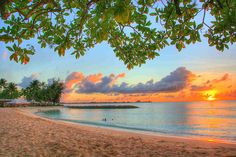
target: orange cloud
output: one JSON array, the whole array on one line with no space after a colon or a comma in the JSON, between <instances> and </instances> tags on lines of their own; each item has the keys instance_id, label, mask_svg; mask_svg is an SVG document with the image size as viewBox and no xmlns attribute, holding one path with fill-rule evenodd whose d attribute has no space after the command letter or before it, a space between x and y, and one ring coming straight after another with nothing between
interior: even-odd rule
<instances>
[{"instance_id":1,"label":"orange cloud","mask_svg":"<svg viewBox=\"0 0 236 157\"><path fill-rule=\"evenodd\" d=\"M103 76L101 73L96 74L90 75L87 77L87 81L88 80L91 82L95 83L100 82Z\"/></svg>"},{"instance_id":2,"label":"orange cloud","mask_svg":"<svg viewBox=\"0 0 236 157\"><path fill-rule=\"evenodd\" d=\"M109 85L111 87L116 83L119 78L124 78L125 77L125 73L120 73L122 74L119 74L116 76L113 74L110 75L111 78L113 78Z\"/></svg>"},{"instance_id":3,"label":"orange cloud","mask_svg":"<svg viewBox=\"0 0 236 157\"><path fill-rule=\"evenodd\" d=\"M159 81L155 82L152 80L148 81L145 83L139 83L134 85L130 85L124 82L119 85L115 84L119 78L125 77L125 72L117 75L112 74L108 76L104 76L100 73L87 76L85 76L81 73L75 72L69 75L66 79L65 83L67 88L67 92L63 96L63 101L107 101L156 101L160 100L162 101L176 97L176 93L188 87L195 78L196 80L196 75L184 67L179 67L168 75L164 77ZM169 93L168 95L162 93ZM182 92L182 99L184 94Z\"/></svg>"},{"instance_id":4,"label":"orange cloud","mask_svg":"<svg viewBox=\"0 0 236 157\"><path fill-rule=\"evenodd\" d=\"M229 74L228 73L224 74L220 79L215 79L207 83L213 83L211 84L223 82L229 80Z\"/></svg>"},{"instance_id":5,"label":"orange cloud","mask_svg":"<svg viewBox=\"0 0 236 157\"><path fill-rule=\"evenodd\" d=\"M72 73L68 76L67 77L65 81L65 85L67 89L72 89L74 85L80 82L84 79L84 77L83 73L78 72L74 72Z\"/></svg>"},{"instance_id":6,"label":"orange cloud","mask_svg":"<svg viewBox=\"0 0 236 157\"><path fill-rule=\"evenodd\" d=\"M222 92L216 95L216 97L218 97L225 100L236 100L236 89L228 91L225 92Z\"/></svg>"},{"instance_id":7,"label":"orange cloud","mask_svg":"<svg viewBox=\"0 0 236 157\"><path fill-rule=\"evenodd\" d=\"M117 75L116 79L117 77L117 79L120 78L124 78L125 77L125 73L120 73L122 74Z\"/></svg>"},{"instance_id":8,"label":"orange cloud","mask_svg":"<svg viewBox=\"0 0 236 157\"><path fill-rule=\"evenodd\" d=\"M222 83L229 80L230 79L229 74L225 73L227 74L225 74L219 79L207 80L206 82L202 83L199 84L201 85L192 85L191 88L192 91L203 91L210 90L216 87L218 85L216 84Z\"/></svg>"},{"instance_id":9,"label":"orange cloud","mask_svg":"<svg viewBox=\"0 0 236 157\"><path fill-rule=\"evenodd\" d=\"M74 92L78 92L78 88L79 89L86 91L85 93L88 92L96 92L96 90L99 92L99 90L103 90L103 92L107 90L114 85L119 78L122 78L126 75L123 73L116 75L112 74L108 76L103 76L101 73L84 76L84 74L79 72L74 72L70 74L66 77L65 84L66 89L63 91L66 93ZM94 89L95 91L93 91Z\"/></svg>"},{"instance_id":10,"label":"orange cloud","mask_svg":"<svg viewBox=\"0 0 236 157\"><path fill-rule=\"evenodd\" d=\"M198 78L199 74L194 73L190 71L184 67L180 67L175 70L164 77L158 81L154 82L153 80L148 81L144 83L139 83L131 85L125 82L121 82L120 84L117 84L117 79L125 77L125 72L117 75L113 74L106 76L100 73L86 76L80 72L76 72L72 73L66 78L65 83L67 88L71 90L63 94L62 101L67 102L133 102L142 101L161 102L166 101L170 102L185 101L212 100L214 99L219 100L229 100L236 99L236 90L234 86L236 76L227 73L222 75L205 74Z\"/></svg>"}]
</instances>

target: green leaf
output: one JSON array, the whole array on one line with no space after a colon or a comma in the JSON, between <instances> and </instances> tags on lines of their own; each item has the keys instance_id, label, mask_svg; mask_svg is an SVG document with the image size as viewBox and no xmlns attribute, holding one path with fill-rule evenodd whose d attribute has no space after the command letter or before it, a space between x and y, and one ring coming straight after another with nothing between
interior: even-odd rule
<instances>
[{"instance_id":1,"label":"green leaf","mask_svg":"<svg viewBox=\"0 0 236 157\"><path fill-rule=\"evenodd\" d=\"M156 16L158 14L154 12L153 12L149 14L151 15L149 16Z\"/></svg>"},{"instance_id":2,"label":"green leaf","mask_svg":"<svg viewBox=\"0 0 236 157\"><path fill-rule=\"evenodd\" d=\"M11 47L7 46L6 47L8 50L13 52L14 51Z\"/></svg>"},{"instance_id":3,"label":"green leaf","mask_svg":"<svg viewBox=\"0 0 236 157\"><path fill-rule=\"evenodd\" d=\"M203 24L199 24L197 27L197 29L201 29L203 26Z\"/></svg>"},{"instance_id":4,"label":"green leaf","mask_svg":"<svg viewBox=\"0 0 236 157\"><path fill-rule=\"evenodd\" d=\"M69 16L69 13L64 13L64 16Z\"/></svg>"}]
</instances>

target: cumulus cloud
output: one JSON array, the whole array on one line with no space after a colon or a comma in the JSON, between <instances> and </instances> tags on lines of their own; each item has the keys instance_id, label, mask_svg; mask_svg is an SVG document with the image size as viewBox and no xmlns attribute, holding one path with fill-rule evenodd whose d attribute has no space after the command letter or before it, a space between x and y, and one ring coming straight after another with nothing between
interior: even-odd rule
<instances>
[{"instance_id":1,"label":"cumulus cloud","mask_svg":"<svg viewBox=\"0 0 236 157\"><path fill-rule=\"evenodd\" d=\"M196 77L192 72L188 70L184 67L179 67L179 68L172 72L167 76L163 78L159 81L155 82L152 80L148 81L145 83L139 83L130 87L127 83L123 83L119 86L114 86L111 90L112 92L129 93L148 93L167 92L176 92L181 90L188 86L192 80Z\"/></svg>"},{"instance_id":2,"label":"cumulus cloud","mask_svg":"<svg viewBox=\"0 0 236 157\"><path fill-rule=\"evenodd\" d=\"M152 80L148 81L145 83L139 83L134 85L130 85L124 82L119 85L116 84L118 79L125 77L124 73L117 75L112 74L108 76L104 76L101 74L90 75L86 77L81 73L75 72L70 74L66 79L65 83L67 88L66 91L72 91L72 90L78 93L133 93L147 93L170 92L176 92L181 90L188 86L193 79L195 79L196 75L191 72L184 67L179 67L174 71L172 72L167 76L163 78L159 81L155 82Z\"/></svg>"},{"instance_id":3,"label":"cumulus cloud","mask_svg":"<svg viewBox=\"0 0 236 157\"><path fill-rule=\"evenodd\" d=\"M102 78L104 76L100 73L97 74L89 75L87 78L88 81L95 83L99 82Z\"/></svg>"},{"instance_id":4,"label":"cumulus cloud","mask_svg":"<svg viewBox=\"0 0 236 157\"><path fill-rule=\"evenodd\" d=\"M220 79L215 79L211 81L209 81L207 82L213 84L223 82L229 80L229 78L230 78L228 73L224 74Z\"/></svg>"},{"instance_id":5,"label":"cumulus cloud","mask_svg":"<svg viewBox=\"0 0 236 157\"><path fill-rule=\"evenodd\" d=\"M91 76L86 77L79 85L78 83L78 90L75 92L82 93L108 93L113 92L112 89L113 88L115 84L118 79L123 77L125 76L124 74L120 74L116 76L117 75L112 74L108 76L99 76L99 80L93 81L90 79L89 79Z\"/></svg>"},{"instance_id":6,"label":"cumulus cloud","mask_svg":"<svg viewBox=\"0 0 236 157\"><path fill-rule=\"evenodd\" d=\"M200 91L209 90L213 88L214 88L215 85L222 82L226 81L230 79L229 74L225 73L227 74L225 74L220 78L218 79L208 80L200 85L192 85L191 88L192 91Z\"/></svg>"},{"instance_id":7,"label":"cumulus cloud","mask_svg":"<svg viewBox=\"0 0 236 157\"><path fill-rule=\"evenodd\" d=\"M74 72L69 75L67 77L65 81L65 85L67 89L72 89L74 85L75 85L81 82L84 78L84 77L83 73L78 72Z\"/></svg>"},{"instance_id":8,"label":"cumulus cloud","mask_svg":"<svg viewBox=\"0 0 236 157\"><path fill-rule=\"evenodd\" d=\"M191 88L192 91L203 91L208 90L213 88L213 86L211 85L207 85L203 84L205 85L192 85Z\"/></svg>"},{"instance_id":9,"label":"cumulus cloud","mask_svg":"<svg viewBox=\"0 0 236 157\"><path fill-rule=\"evenodd\" d=\"M31 82L33 82L35 80L39 80L39 78L40 74L36 73L32 74L31 76L27 77L25 77L27 76L23 77L24 78L20 81L22 82L17 85L23 88L25 88L29 86ZM54 82L53 81L57 80L61 80L59 79L54 78L51 78L47 79L47 84L50 85Z\"/></svg>"},{"instance_id":10,"label":"cumulus cloud","mask_svg":"<svg viewBox=\"0 0 236 157\"><path fill-rule=\"evenodd\" d=\"M20 87L25 88L28 86L29 86L29 85L32 81L37 80L39 75L35 73L35 74L30 75L32 76L27 77L23 77L22 81L20 81L22 82L18 84Z\"/></svg>"},{"instance_id":11,"label":"cumulus cloud","mask_svg":"<svg viewBox=\"0 0 236 157\"><path fill-rule=\"evenodd\" d=\"M64 82L62 81L58 78L49 78L47 81L48 86L49 85L52 85L54 81L57 81Z\"/></svg>"}]
</instances>

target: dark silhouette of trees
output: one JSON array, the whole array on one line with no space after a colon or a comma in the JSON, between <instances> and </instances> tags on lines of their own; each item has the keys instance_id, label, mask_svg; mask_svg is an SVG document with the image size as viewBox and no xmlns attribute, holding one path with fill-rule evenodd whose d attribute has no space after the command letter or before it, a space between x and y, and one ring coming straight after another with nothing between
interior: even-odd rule
<instances>
[{"instance_id":1,"label":"dark silhouette of trees","mask_svg":"<svg viewBox=\"0 0 236 157\"><path fill-rule=\"evenodd\" d=\"M4 79L0 79L0 99L14 99L19 97L20 95L20 93L18 89L17 90L17 85L13 83L6 83L8 82Z\"/></svg>"},{"instance_id":2,"label":"dark silhouette of trees","mask_svg":"<svg viewBox=\"0 0 236 157\"><path fill-rule=\"evenodd\" d=\"M22 90L22 92L25 97L28 101L37 102L46 104L51 103L56 104L60 102L60 98L62 94L64 87L63 83L62 83L58 80L53 80L52 83L47 85L43 82L39 82L38 80L34 80L29 86Z\"/></svg>"},{"instance_id":3,"label":"dark silhouette of trees","mask_svg":"<svg viewBox=\"0 0 236 157\"><path fill-rule=\"evenodd\" d=\"M59 80L53 80L52 84L47 87L46 90L48 94L48 100L49 102L58 103L60 100L61 95L64 88L63 82L62 84Z\"/></svg>"},{"instance_id":4,"label":"dark silhouette of trees","mask_svg":"<svg viewBox=\"0 0 236 157\"><path fill-rule=\"evenodd\" d=\"M0 79L0 99L14 99L18 98L22 96L29 101L33 103L39 103L44 105L53 104L58 104L60 103L60 99L64 88L64 84L58 80L53 80L50 84L46 84L37 80L32 81L29 86L24 89L20 90L18 89L16 84L9 82L11 83L6 83L8 82L4 79Z\"/></svg>"},{"instance_id":5,"label":"dark silhouette of trees","mask_svg":"<svg viewBox=\"0 0 236 157\"><path fill-rule=\"evenodd\" d=\"M1 94L6 87L7 83L7 81L5 79L1 78L0 81L0 92Z\"/></svg>"}]
</instances>

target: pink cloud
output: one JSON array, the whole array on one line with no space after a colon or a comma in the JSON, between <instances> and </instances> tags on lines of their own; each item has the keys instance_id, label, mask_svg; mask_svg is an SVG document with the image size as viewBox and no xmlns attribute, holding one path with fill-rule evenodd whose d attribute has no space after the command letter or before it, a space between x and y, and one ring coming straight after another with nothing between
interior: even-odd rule
<instances>
[{"instance_id":1,"label":"pink cloud","mask_svg":"<svg viewBox=\"0 0 236 157\"><path fill-rule=\"evenodd\" d=\"M125 77L125 73L122 73L116 76L118 77L115 78L124 78Z\"/></svg>"},{"instance_id":2,"label":"pink cloud","mask_svg":"<svg viewBox=\"0 0 236 157\"><path fill-rule=\"evenodd\" d=\"M95 83L100 82L103 76L101 73L97 73L99 74L95 74L87 76L87 80L89 80L91 82Z\"/></svg>"},{"instance_id":3,"label":"pink cloud","mask_svg":"<svg viewBox=\"0 0 236 157\"><path fill-rule=\"evenodd\" d=\"M83 73L78 72L74 72L69 75L67 77L65 81L65 85L67 89L72 89L72 87L76 84L80 83L84 78L84 77Z\"/></svg>"},{"instance_id":4,"label":"pink cloud","mask_svg":"<svg viewBox=\"0 0 236 157\"><path fill-rule=\"evenodd\" d=\"M108 76L103 76L103 73L93 74L86 76L83 73L79 72L74 72L70 74L69 74L66 79L65 82L65 88L66 86L65 92L70 92L78 90L78 88L84 88L85 86L87 87L91 85L93 86L98 85L110 87L114 85L119 78L121 78L125 77L125 73L117 74L119 75L111 74Z\"/></svg>"},{"instance_id":5,"label":"pink cloud","mask_svg":"<svg viewBox=\"0 0 236 157\"><path fill-rule=\"evenodd\" d=\"M136 93L156 93L175 92L180 91L185 88L189 86L191 83L196 77L196 75L184 67L179 67L168 75L164 77L159 81L155 82L152 80L148 81L145 83L139 83L134 85L130 85L123 81L120 85L116 84L118 79L125 77L125 73L117 74L119 75L111 74L107 76L104 76L100 73L87 76L84 76L82 73L76 72L71 73L66 79L65 83L66 85L66 92L70 92L72 91L78 93L104 93L108 94L109 93L131 93L129 94Z\"/></svg>"},{"instance_id":6,"label":"pink cloud","mask_svg":"<svg viewBox=\"0 0 236 157\"><path fill-rule=\"evenodd\" d=\"M5 60L8 56L8 52L6 51L4 51L3 54L3 59Z\"/></svg>"}]
</instances>

